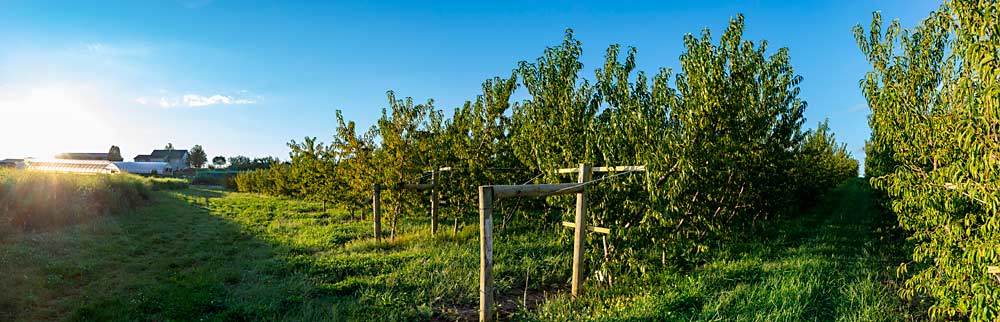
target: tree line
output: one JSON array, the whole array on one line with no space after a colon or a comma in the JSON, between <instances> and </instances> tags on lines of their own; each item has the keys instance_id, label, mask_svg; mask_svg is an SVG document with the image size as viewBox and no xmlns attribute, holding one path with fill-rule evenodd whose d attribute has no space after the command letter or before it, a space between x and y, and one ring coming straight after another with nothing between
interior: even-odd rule
<instances>
[{"instance_id":1,"label":"tree line","mask_svg":"<svg viewBox=\"0 0 1000 322\"><path fill-rule=\"evenodd\" d=\"M1000 79L998 75L1000 45L997 1L949 1L911 30L902 28L897 20L884 25L880 15L875 12L870 28L855 27L854 32L860 48L872 67L860 84L872 113L869 119L872 135L866 147L866 175L877 190L885 212L896 219L907 236L907 248L912 251L910 259L898 267L897 273L906 279L900 294L918 303L929 303L928 312L934 319L967 319L977 321L997 321L1000 317L1000 264L1000 162Z\"/></svg>"},{"instance_id":2,"label":"tree line","mask_svg":"<svg viewBox=\"0 0 1000 322\"><path fill-rule=\"evenodd\" d=\"M537 60L520 62L511 74L485 80L481 93L447 115L430 100L419 102L388 92L386 106L377 122L365 131L337 111L335 132L327 145L311 137L289 143L291 162L238 175L234 180L239 190L335 203L354 213L370 206L373 184L389 187L383 195L393 236L400 216L425 216L425 194L391 188L403 183L426 183L431 170L452 167L439 178L444 218L475 218L479 185L566 182L576 179L551 171L584 163L595 165L646 165L647 172L617 176L590 187L589 224L614 228L611 235L593 242L591 255L607 274L637 274L665 262L696 263L721 243L736 240L755 229L767 229L769 222L795 215L813 203L819 195L858 173L858 163L823 121L811 130L803 129L806 102L799 97L801 77L794 72L787 47L771 50L766 41L755 42L743 39L744 19L737 15L716 42L708 29L697 35L685 35L679 71L661 68L651 75L636 69L637 49L610 45L593 81L583 78L582 45L568 29L561 44L547 48ZM501 227L509 220L534 220L555 223L569 217L571 196L534 200L505 200L496 205ZM522 89L528 98L516 102L513 96Z\"/></svg>"}]
</instances>

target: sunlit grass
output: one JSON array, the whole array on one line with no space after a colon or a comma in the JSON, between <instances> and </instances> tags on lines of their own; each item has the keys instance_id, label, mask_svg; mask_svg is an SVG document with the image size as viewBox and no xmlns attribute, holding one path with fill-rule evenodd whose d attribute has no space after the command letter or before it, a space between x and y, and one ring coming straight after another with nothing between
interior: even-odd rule
<instances>
[{"instance_id":1,"label":"sunlit grass","mask_svg":"<svg viewBox=\"0 0 1000 322\"><path fill-rule=\"evenodd\" d=\"M0 297L0 320L176 320L393 321L475 319L478 300L478 230L469 217L454 237L448 228L431 237L426 218L403 219L396 240L373 241L370 219L364 220L309 202L197 188L152 194L154 203L126 216L111 216L49 232L21 233L0 247L0 269L10 274L0 278L0 288L11 291ZM518 219L496 232L495 268L497 296L503 318L522 320L676 321L791 321L806 320L885 321L910 319L908 309L891 293L889 265L896 252L891 243L879 243L873 228L881 224L869 206L867 187L857 181L835 190L817 210L782 224L771 234L729 246L705 264L689 270L670 268L651 271L641 276L620 276L614 286L599 285L591 278L581 299L568 296L572 244L566 228ZM530 308L520 306L526 275L532 304Z\"/></svg>"}]
</instances>

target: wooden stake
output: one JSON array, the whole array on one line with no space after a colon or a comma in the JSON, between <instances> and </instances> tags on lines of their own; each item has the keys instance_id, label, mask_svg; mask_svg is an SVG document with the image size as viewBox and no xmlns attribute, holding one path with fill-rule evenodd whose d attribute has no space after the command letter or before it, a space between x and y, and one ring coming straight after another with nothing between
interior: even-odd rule
<instances>
[{"instance_id":1,"label":"wooden stake","mask_svg":"<svg viewBox=\"0 0 1000 322\"><path fill-rule=\"evenodd\" d=\"M591 226L587 225L586 228L587 231L596 233L605 234L610 234L611 229L607 228ZM567 222L566 221L562 222L563 227L575 228L576 224L572 222Z\"/></svg>"},{"instance_id":2,"label":"wooden stake","mask_svg":"<svg viewBox=\"0 0 1000 322\"><path fill-rule=\"evenodd\" d=\"M430 201L431 205L430 209L431 215L431 225L432 235L435 235L438 227L438 189L437 185L438 181L438 171L432 172L431 180L432 184Z\"/></svg>"},{"instance_id":3,"label":"wooden stake","mask_svg":"<svg viewBox=\"0 0 1000 322\"><path fill-rule=\"evenodd\" d=\"M577 194L575 225L574 230L574 249L573 262L572 283L571 292L574 297L579 296L581 283L583 282L583 274L584 248L586 227L586 210L587 200L586 189L581 189ZM578 183L583 184L590 180L591 174L591 167L587 164L580 164Z\"/></svg>"},{"instance_id":4,"label":"wooden stake","mask_svg":"<svg viewBox=\"0 0 1000 322\"><path fill-rule=\"evenodd\" d=\"M494 192L492 186L479 186L480 226L480 304L479 321L493 321L493 278L492 274L493 258L493 234L492 230L493 222L492 214Z\"/></svg>"},{"instance_id":5,"label":"wooden stake","mask_svg":"<svg viewBox=\"0 0 1000 322\"><path fill-rule=\"evenodd\" d=\"M523 185L497 185L491 186L494 191L494 196L498 199L502 199L514 197L534 197L569 194L577 193L583 190L583 186L577 183L564 183L560 184L545 184Z\"/></svg>"},{"instance_id":6,"label":"wooden stake","mask_svg":"<svg viewBox=\"0 0 1000 322\"><path fill-rule=\"evenodd\" d=\"M380 195L381 187L376 184L373 189L373 197L372 201L373 207L374 236L377 243L381 240L381 216L380 199Z\"/></svg>"}]
</instances>

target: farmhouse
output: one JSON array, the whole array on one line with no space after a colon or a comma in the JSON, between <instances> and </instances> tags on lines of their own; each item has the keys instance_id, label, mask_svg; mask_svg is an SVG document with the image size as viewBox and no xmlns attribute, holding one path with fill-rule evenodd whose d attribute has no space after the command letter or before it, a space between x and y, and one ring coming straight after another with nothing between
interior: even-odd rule
<instances>
[{"instance_id":1,"label":"farmhouse","mask_svg":"<svg viewBox=\"0 0 1000 322\"><path fill-rule=\"evenodd\" d=\"M139 155L134 158L134 162L164 162L169 164L169 168L174 171L183 170L188 168L187 160L188 161L189 154L187 150L154 150L150 155Z\"/></svg>"}]
</instances>

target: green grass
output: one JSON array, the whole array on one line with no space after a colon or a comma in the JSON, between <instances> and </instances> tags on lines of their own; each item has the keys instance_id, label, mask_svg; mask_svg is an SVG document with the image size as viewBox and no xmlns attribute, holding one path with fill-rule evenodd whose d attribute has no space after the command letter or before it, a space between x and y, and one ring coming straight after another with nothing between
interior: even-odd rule
<instances>
[{"instance_id":1,"label":"green grass","mask_svg":"<svg viewBox=\"0 0 1000 322\"><path fill-rule=\"evenodd\" d=\"M371 239L371 224L338 211L324 211L315 203L204 189L153 192L153 204L132 213L104 218L56 230L19 233L0 245L0 320L155 321L244 321L248 320L323 321L447 320L477 318L478 291L478 231L476 225L463 225L456 237L447 229L431 237L428 220L412 219L401 222L397 240L376 243ZM702 321L889 321L917 319L893 293L889 269L899 260L894 242L881 242L878 229L885 225L872 209L868 188L862 181L851 181L832 192L813 212L775 226L772 233L723 250L707 263L686 272L668 268L638 277L622 278L611 288L589 280L583 296L575 300L567 295L571 258L570 230L559 226L516 221L496 232L495 271L501 317L519 320ZM528 272L529 309L519 305Z\"/></svg>"},{"instance_id":2,"label":"green grass","mask_svg":"<svg viewBox=\"0 0 1000 322\"><path fill-rule=\"evenodd\" d=\"M0 242L7 237L12 229L23 230L32 230L63 226L81 222L110 214L127 212L145 204L150 197L150 191L155 184L151 180L132 175L89 175L50 173L31 171L0 169Z\"/></svg>"}]
</instances>

